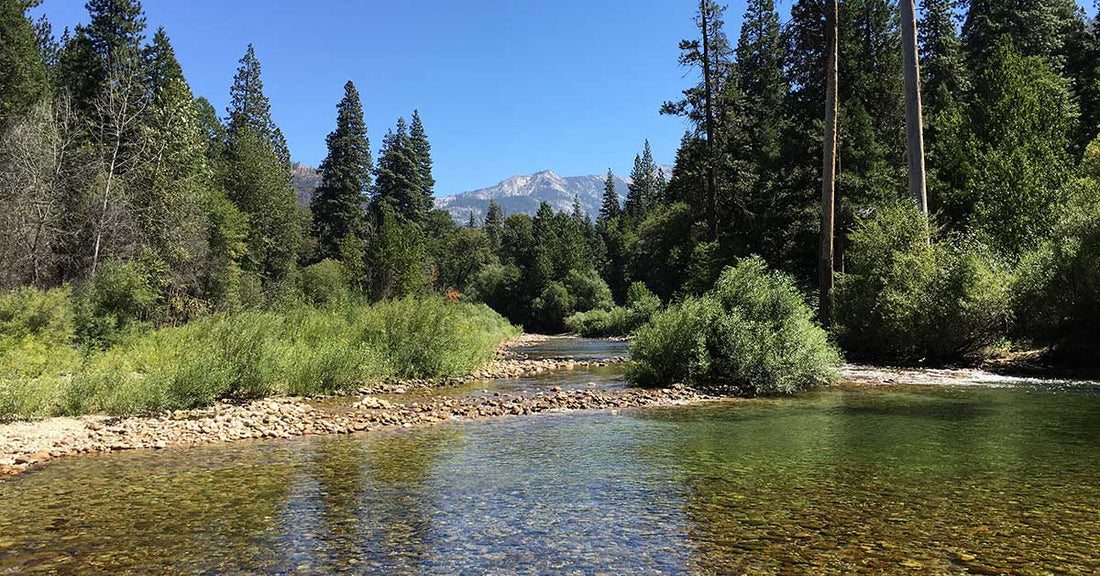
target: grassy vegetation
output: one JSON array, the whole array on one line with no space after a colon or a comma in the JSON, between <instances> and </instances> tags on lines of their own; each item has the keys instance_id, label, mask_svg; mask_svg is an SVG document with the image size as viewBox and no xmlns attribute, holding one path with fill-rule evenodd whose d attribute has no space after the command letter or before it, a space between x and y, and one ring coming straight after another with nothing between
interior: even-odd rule
<instances>
[{"instance_id":1,"label":"grassy vegetation","mask_svg":"<svg viewBox=\"0 0 1100 576\"><path fill-rule=\"evenodd\" d=\"M812 321L812 312L787 275L769 271L761 259L753 256L725 270L714 289L703 297L689 298L655 314L650 322L639 329L631 346L633 360L629 376L637 384L651 386L684 383L709 393L736 395L789 394L810 386L832 382L838 377L836 369L841 361L840 354L829 341L824 330Z\"/></svg>"},{"instance_id":2,"label":"grassy vegetation","mask_svg":"<svg viewBox=\"0 0 1100 576\"><path fill-rule=\"evenodd\" d=\"M276 394L306 395L338 393L363 382L394 378L438 378L464 375L490 361L501 342L519 331L483 304L449 303L442 297L412 297L370 305L345 300L327 307L298 306L278 312L260 310L205 317L180 326L129 334L105 350L74 348L71 310L65 291L43 292L27 289L0 297L0 420L87 413L133 414L203 406L223 398L253 398ZM11 311L29 311L19 317Z\"/></svg>"}]
</instances>

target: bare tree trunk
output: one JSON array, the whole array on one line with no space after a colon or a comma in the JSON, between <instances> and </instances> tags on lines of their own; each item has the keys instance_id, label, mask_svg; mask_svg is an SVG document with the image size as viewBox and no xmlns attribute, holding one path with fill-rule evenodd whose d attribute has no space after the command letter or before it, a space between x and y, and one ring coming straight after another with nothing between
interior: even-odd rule
<instances>
[{"instance_id":1,"label":"bare tree trunk","mask_svg":"<svg viewBox=\"0 0 1100 576\"><path fill-rule=\"evenodd\" d=\"M834 239L836 148L836 139L838 108L837 98L838 54L838 0L829 0L826 6L827 62L826 73L826 99L823 165L820 276L820 303L819 312L821 322L828 326L831 322L831 305L830 301L834 278Z\"/></svg>"},{"instance_id":2,"label":"bare tree trunk","mask_svg":"<svg viewBox=\"0 0 1100 576\"><path fill-rule=\"evenodd\" d=\"M708 228L709 238L712 242L717 239L717 205L716 178L714 166L715 157L714 152L714 112L712 100L713 91L712 78L713 73L710 58L710 45L708 15L708 8L706 0L700 0L700 6L703 53L704 96L707 163L706 162L707 181L706 185L708 216Z\"/></svg>"},{"instance_id":3,"label":"bare tree trunk","mask_svg":"<svg viewBox=\"0 0 1100 576\"><path fill-rule=\"evenodd\" d=\"M93 257L91 269L91 273L95 274L98 264L102 237L107 220L111 187L116 166L121 137L117 137L115 143L104 187L103 198L100 216L96 231L93 253Z\"/></svg>"},{"instance_id":4,"label":"bare tree trunk","mask_svg":"<svg viewBox=\"0 0 1100 576\"><path fill-rule=\"evenodd\" d=\"M903 60L905 88L907 145L909 173L908 177L910 194L923 214L928 215L924 153L921 98L920 89L918 49L916 31L915 0L900 0Z\"/></svg>"}]
</instances>

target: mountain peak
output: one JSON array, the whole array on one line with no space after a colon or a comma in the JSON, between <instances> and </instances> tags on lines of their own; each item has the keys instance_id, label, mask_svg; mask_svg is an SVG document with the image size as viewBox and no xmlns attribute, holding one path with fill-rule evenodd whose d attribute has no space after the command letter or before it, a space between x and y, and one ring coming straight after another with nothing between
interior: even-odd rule
<instances>
[{"instance_id":1,"label":"mountain peak","mask_svg":"<svg viewBox=\"0 0 1100 576\"><path fill-rule=\"evenodd\" d=\"M606 174L560 177L553 170L547 169L528 175L518 175L510 177L491 187L435 198L435 207L449 212L458 223L465 223L472 213L478 220L483 220L491 200L499 204L506 215L522 213L534 215L542 202L546 202L556 211L572 212L575 198L587 214L594 218L598 215L601 204ZM630 181L616 176L615 182L620 201L624 200ZM670 166L661 166L667 176L671 174Z\"/></svg>"}]
</instances>

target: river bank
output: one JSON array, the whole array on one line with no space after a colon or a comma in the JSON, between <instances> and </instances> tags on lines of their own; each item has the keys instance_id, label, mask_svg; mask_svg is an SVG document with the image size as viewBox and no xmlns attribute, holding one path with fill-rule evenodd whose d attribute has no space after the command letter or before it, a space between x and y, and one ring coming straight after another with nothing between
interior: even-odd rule
<instances>
[{"instance_id":1,"label":"river bank","mask_svg":"<svg viewBox=\"0 0 1100 576\"><path fill-rule=\"evenodd\" d=\"M442 422L581 410L610 410L695 403L715 398L684 388L655 389L621 388L611 389L586 379L585 372L628 362L624 355L598 355L594 356L526 354L533 349L571 343L581 339L525 334L502 345L495 362L463 378L382 382L361 386L349 395L322 397L273 397L243 402L221 402L205 408L173 411L154 416L115 417L91 415L74 418L62 417L0 425L0 477L17 474L61 457L135 449L153 449L254 439L288 438L307 435L346 434L392 427L426 426ZM977 369L920 369L848 364L841 369L841 385L861 387L944 385L1005 386L1040 383L1054 388L1096 384L1083 381L1009 377ZM532 386L530 390L489 392L476 383L519 379L577 369L583 388L563 390L560 386Z\"/></svg>"},{"instance_id":2,"label":"river bank","mask_svg":"<svg viewBox=\"0 0 1100 576\"><path fill-rule=\"evenodd\" d=\"M519 350L554 338L538 335L523 335L503 345L495 362L465 377L438 381L416 380L375 383L358 388L353 395L339 397L339 402L322 402L326 398L274 397L238 403L222 402L206 408L173 411L155 416L113 417L98 415L53 418L0 425L0 477L16 474L58 458L75 455L137 449L163 449L169 447L251 439L280 438L318 434L345 434L395 426L411 427L456 420L480 419L554 411L625 408L661 405L674 405L703 400L709 397L683 389L651 390L562 390L558 387L531 395L506 393L488 397L464 396L453 397L433 396L429 393L479 381L533 376L553 371L604 367L627 362L624 356L588 359L565 357L529 358Z\"/></svg>"}]
</instances>

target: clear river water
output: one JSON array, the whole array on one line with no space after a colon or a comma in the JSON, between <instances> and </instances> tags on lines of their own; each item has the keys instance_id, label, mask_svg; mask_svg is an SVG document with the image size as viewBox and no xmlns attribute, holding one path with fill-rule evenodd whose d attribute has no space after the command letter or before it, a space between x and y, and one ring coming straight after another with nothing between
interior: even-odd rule
<instances>
[{"instance_id":1,"label":"clear river water","mask_svg":"<svg viewBox=\"0 0 1100 576\"><path fill-rule=\"evenodd\" d=\"M64 459L22 475L0 480L0 574L46 572L90 574L145 573L547 573L612 574L677 573L1100 573L1100 385L1062 386L999 378L996 385L839 386L788 398L725 401L682 407L548 414L342 436L323 436L117 453ZM533 391L548 386L622 386L619 370L606 368L479 384L479 390ZM624 344L552 341L532 349L531 354L595 357L624 354Z\"/></svg>"}]
</instances>

